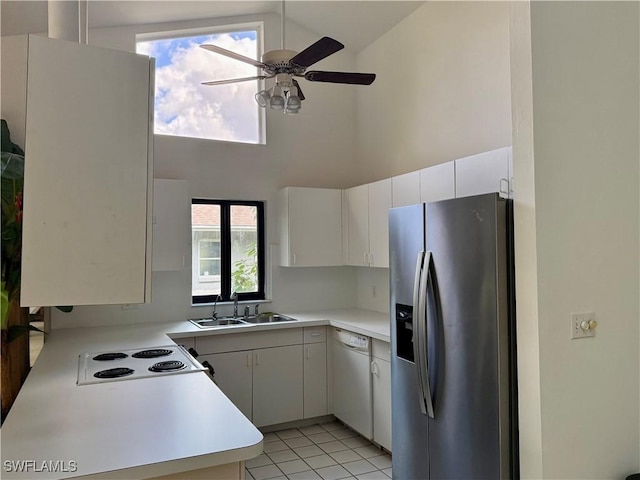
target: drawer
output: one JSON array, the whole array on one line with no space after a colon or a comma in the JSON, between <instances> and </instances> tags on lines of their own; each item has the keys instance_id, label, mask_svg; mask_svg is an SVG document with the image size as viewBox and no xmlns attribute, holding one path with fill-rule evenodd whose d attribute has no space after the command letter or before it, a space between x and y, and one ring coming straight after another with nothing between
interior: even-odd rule
<instances>
[{"instance_id":1,"label":"drawer","mask_svg":"<svg viewBox=\"0 0 640 480\"><path fill-rule=\"evenodd\" d=\"M379 359L390 361L390 343L385 342L377 339L372 339L372 356Z\"/></svg>"},{"instance_id":2,"label":"drawer","mask_svg":"<svg viewBox=\"0 0 640 480\"><path fill-rule=\"evenodd\" d=\"M318 326L316 327L304 327L304 344L313 343L317 343L326 342L326 326Z\"/></svg>"},{"instance_id":3,"label":"drawer","mask_svg":"<svg viewBox=\"0 0 640 480\"><path fill-rule=\"evenodd\" d=\"M209 354L265 348L302 344L302 328L292 328L288 329L280 329L268 330L257 332L247 332L202 336L195 337L195 348L199 354Z\"/></svg>"}]
</instances>

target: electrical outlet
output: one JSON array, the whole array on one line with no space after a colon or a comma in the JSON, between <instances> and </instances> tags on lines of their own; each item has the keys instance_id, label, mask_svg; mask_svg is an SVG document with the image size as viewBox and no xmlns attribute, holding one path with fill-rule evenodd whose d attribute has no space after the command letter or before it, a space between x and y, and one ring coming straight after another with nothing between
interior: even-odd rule
<instances>
[{"instance_id":1,"label":"electrical outlet","mask_svg":"<svg viewBox=\"0 0 640 480\"><path fill-rule=\"evenodd\" d=\"M594 313L592 312L585 313L571 314L571 339L577 339L591 337L595 337L595 329L597 324L594 319Z\"/></svg>"}]
</instances>

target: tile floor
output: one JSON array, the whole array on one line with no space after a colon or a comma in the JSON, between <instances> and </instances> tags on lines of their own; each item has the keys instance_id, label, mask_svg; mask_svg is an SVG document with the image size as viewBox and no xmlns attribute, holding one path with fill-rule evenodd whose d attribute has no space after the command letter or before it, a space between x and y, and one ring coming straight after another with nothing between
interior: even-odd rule
<instances>
[{"instance_id":1,"label":"tile floor","mask_svg":"<svg viewBox=\"0 0 640 480\"><path fill-rule=\"evenodd\" d=\"M387 480L391 477L391 456L337 421L293 429L290 429L264 434L264 454L246 462L246 480L264 480L268 479L279 480L334 480L345 479L374 480L378 479Z\"/></svg>"}]
</instances>

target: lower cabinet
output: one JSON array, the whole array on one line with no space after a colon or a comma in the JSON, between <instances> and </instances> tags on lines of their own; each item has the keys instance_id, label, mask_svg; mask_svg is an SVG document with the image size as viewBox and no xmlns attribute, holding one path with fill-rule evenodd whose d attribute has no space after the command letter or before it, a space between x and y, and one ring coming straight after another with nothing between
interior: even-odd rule
<instances>
[{"instance_id":1,"label":"lower cabinet","mask_svg":"<svg viewBox=\"0 0 640 480\"><path fill-rule=\"evenodd\" d=\"M373 340L372 357L371 366L372 390L373 404L373 440L386 449L391 451L391 373L389 357L389 343Z\"/></svg>"},{"instance_id":2,"label":"lower cabinet","mask_svg":"<svg viewBox=\"0 0 640 480\"><path fill-rule=\"evenodd\" d=\"M219 387L241 412L258 427L327 415L326 326L272 331L223 335L196 338L196 348L201 354L198 359L202 362L208 361L215 369L215 380Z\"/></svg>"}]
</instances>

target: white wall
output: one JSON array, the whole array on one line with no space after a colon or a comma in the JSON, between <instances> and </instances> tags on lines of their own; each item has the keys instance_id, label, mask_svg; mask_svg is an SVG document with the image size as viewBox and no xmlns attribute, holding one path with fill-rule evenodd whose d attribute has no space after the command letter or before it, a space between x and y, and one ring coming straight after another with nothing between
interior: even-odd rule
<instances>
[{"instance_id":1,"label":"white wall","mask_svg":"<svg viewBox=\"0 0 640 480\"><path fill-rule=\"evenodd\" d=\"M285 186L342 188L356 183L354 156L355 97L353 87L309 82L301 79L306 98L300 115L290 117L274 111L267 111L267 145L252 145L155 135L154 177L188 180L191 197L266 200L267 244L277 244L276 190ZM182 320L210 314L210 307L190 307L190 279L188 272L156 272L153 276L152 303L125 311L119 306L76 307L72 313L66 314L53 309L52 322L54 328L121 323ZM267 308L277 311L299 311L332 307L339 308L355 306L356 293L355 271L349 267L318 269L287 269L272 265L268 275L272 281L273 303ZM95 29L89 33L90 44L135 51L135 33L151 32L265 20L265 50L280 48L280 17L273 14L259 17L250 16L156 25ZM317 40L319 35L304 30L294 23L287 23L287 48L301 50ZM354 56L346 49L316 64L314 68L332 70L353 70ZM269 264L278 261L270 256Z\"/></svg>"},{"instance_id":2,"label":"white wall","mask_svg":"<svg viewBox=\"0 0 640 480\"><path fill-rule=\"evenodd\" d=\"M489 150L511 145L508 2L427 2L357 56L358 70L375 72L378 78L370 88L358 90L358 165L363 183L411 171Z\"/></svg>"},{"instance_id":3,"label":"white wall","mask_svg":"<svg viewBox=\"0 0 640 480\"><path fill-rule=\"evenodd\" d=\"M619 479L640 470L639 318L639 171L640 151L639 142L639 4L635 2L536 2L531 4L531 21L533 144L524 157L519 156L526 133L517 138L514 147L514 169L529 178L518 178L518 185L532 182L536 191L526 199L534 201L536 246L528 250L536 254L537 298L518 284L518 303L536 303L538 317L529 317L538 326L540 411L521 409L521 417L528 415L541 419L542 475L536 470L523 471L523 478L574 479ZM595 339L569 340L571 312L594 312L599 323ZM519 346L531 347L529 339L519 334ZM522 244L516 239L516 255L523 255ZM537 380L520 375L520 385ZM526 98L514 98L514 106L526 104ZM514 91L514 95L527 95L527 91Z\"/></svg>"}]
</instances>

